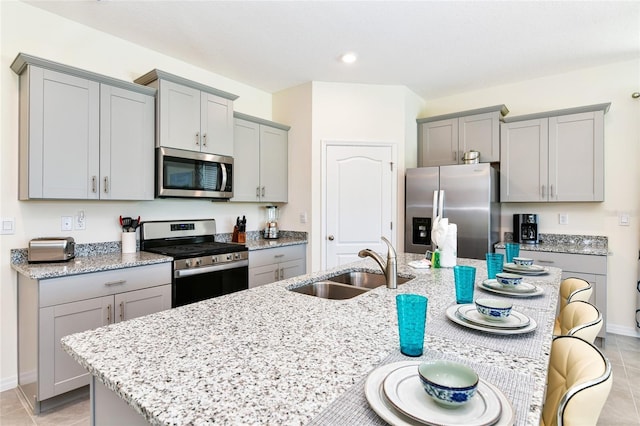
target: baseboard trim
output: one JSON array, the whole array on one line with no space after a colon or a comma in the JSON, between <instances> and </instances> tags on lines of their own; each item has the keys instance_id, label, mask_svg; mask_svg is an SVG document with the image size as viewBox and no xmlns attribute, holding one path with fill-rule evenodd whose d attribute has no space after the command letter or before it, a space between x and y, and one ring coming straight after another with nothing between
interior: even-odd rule
<instances>
[{"instance_id":1,"label":"baseboard trim","mask_svg":"<svg viewBox=\"0 0 640 426\"><path fill-rule=\"evenodd\" d=\"M640 332L634 327L627 327L609 323L606 328L606 332L614 334L640 338Z\"/></svg>"},{"instance_id":2,"label":"baseboard trim","mask_svg":"<svg viewBox=\"0 0 640 426\"><path fill-rule=\"evenodd\" d=\"M14 375L9 377L0 379L0 392L3 392L17 387L18 383L17 376Z\"/></svg>"}]
</instances>

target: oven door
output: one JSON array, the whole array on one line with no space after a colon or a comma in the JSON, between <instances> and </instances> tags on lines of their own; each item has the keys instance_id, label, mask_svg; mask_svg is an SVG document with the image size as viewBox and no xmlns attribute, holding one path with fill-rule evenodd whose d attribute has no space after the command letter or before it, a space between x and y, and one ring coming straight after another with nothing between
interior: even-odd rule
<instances>
[{"instance_id":1,"label":"oven door","mask_svg":"<svg viewBox=\"0 0 640 426\"><path fill-rule=\"evenodd\" d=\"M244 260L229 264L209 266L199 268L182 270L175 271L172 289L172 307L176 307L243 290L248 289L248 261Z\"/></svg>"},{"instance_id":2,"label":"oven door","mask_svg":"<svg viewBox=\"0 0 640 426\"><path fill-rule=\"evenodd\" d=\"M163 147L157 149L157 197L225 198L233 198L233 159L229 157Z\"/></svg>"}]
</instances>

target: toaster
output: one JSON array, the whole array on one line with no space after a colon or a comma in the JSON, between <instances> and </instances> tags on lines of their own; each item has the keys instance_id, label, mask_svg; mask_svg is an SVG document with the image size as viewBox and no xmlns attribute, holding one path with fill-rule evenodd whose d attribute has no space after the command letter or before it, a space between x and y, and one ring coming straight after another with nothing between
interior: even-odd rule
<instances>
[{"instance_id":1,"label":"toaster","mask_svg":"<svg viewBox=\"0 0 640 426\"><path fill-rule=\"evenodd\" d=\"M28 263L43 262L60 262L67 261L75 257L75 240L71 237L47 237L43 238L37 238L30 240L28 250Z\"/></svg>"}]
</instances>

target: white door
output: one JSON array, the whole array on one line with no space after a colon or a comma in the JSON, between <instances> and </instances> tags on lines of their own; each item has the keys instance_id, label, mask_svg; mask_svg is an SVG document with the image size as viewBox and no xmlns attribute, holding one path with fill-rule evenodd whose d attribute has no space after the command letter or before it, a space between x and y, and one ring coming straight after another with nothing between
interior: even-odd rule
<instances>
[{"instance_id":1,"label":"white door","mask_svg":"<svg viewBox=\"0 0 640 426\"><path fill-rule=\"evenodd\" d=\"M379 237L384 236L395 245L394 230L395 213L397 204L395 195L396 175L393 147L389 145L342 145L327 144L325 150L326 165L325 176L324 242L325 246L323 262L325 269L358 260L358 253L361 249L368 248L380 253L386 258L387 247Z\"/></svg>"}]
</instances>

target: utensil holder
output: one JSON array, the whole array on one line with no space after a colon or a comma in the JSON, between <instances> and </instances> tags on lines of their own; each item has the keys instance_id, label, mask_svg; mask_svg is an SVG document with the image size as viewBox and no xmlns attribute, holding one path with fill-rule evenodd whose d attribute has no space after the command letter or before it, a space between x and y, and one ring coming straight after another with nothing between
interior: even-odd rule
<instances>
[{"instance_id":1,"label":"utensil holder","mask_svg":"<svg viewBox=\"0 0 640 426\"><path fill-rule=\"evenodd\" d=\"M137 247L136 232L123 232L121 242L122 249L122 253L136 253Z\"/></svg>"}]
</instances>

